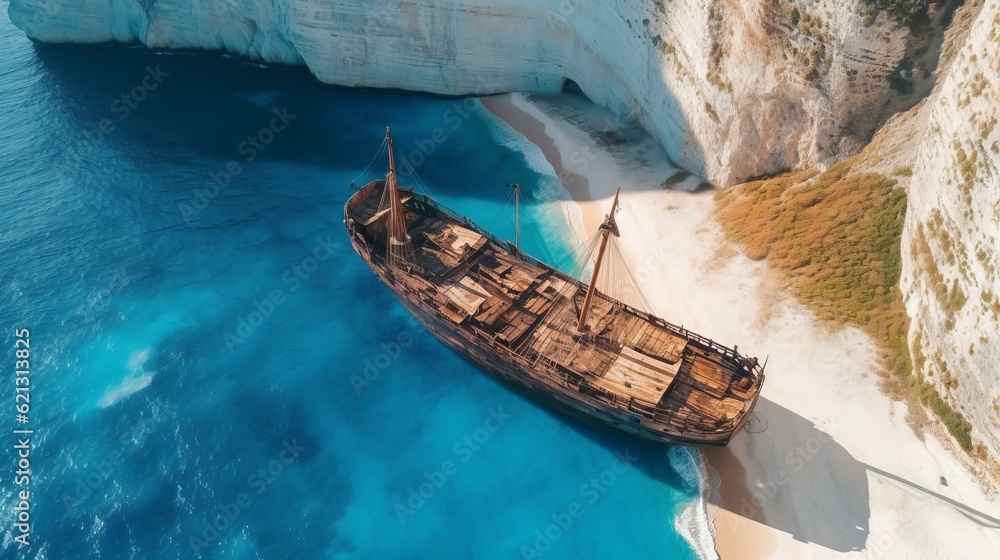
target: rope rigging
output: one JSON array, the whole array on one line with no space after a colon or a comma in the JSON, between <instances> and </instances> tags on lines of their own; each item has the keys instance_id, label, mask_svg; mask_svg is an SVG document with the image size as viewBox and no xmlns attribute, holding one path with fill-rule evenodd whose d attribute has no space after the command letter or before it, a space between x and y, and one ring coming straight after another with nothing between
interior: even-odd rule
<instances>
[{"instance_id":1,"label":"rope rigging","mask_svg":"<svg viewBox=\"0 0 1000 560\"><path fill-rule=\"evenodd\" d=\"M492 217L486 225L486 229L490 231L494 231L497 229L496 224L506 216L506 212L516 195L515 191L511 190L507 196L502 206Z\"/></svg>"},{"instance_id":2,"label":"rope rigging","mask_svg":"<svg viewBox=\"0 0 1000 560\"><path fill-rule=\"evenodd\" d=\"M349 183L357 184L359 180L365 177L375 170L377 161L385 154L388 144L388 139L383 139L383 141L375 154L367 166ZM430 194L429 189L426 184L420 177L416 170L410 163L406 157L403 157L398 159L406 171L414 180L414 186L422 193L426 195Z\"/></svg>"},{"instance_id":3,"label":"rope rigging","mask_svg":"<svg viewBox=\"0 0 1000 560\"><path fill-rule=\"evenodd\" d=\"M384 139L378 150L372 159L363 171L349 183L355 184L358 180L365 176L373 170L376 161L382 156L386 149L388 143L388 139Z\"/></svg>"},{"instance_id":4,"label":"rope rigging","mask_svg":"<svg viewBox=\"0 0 1000 560\"><path fill-rule=\"evenodd\" d=\"M609 258L610 256L608 275L603 277L604 282L599 282L598 289L616 299L648 313L652 313L652 308L638 283L621 250L619 238L613 237L609 241Z\"/></svg>"},{"instance_id":5,"label":"rope rigging","mask_svg":"<svg viewBox=\"0 0 1000 560\"><path fill-rule=\"evenodd\" d=\"M583 282L582 286L571 282L563 283L553 296L553 302L540 317L541 322L564 329L569 322L575 322L575 330L584 331L600 327L599 317L607 310L605 298L610 298L651 314L652 307L643 293L622 252L618 239L619 233L615 215L618 209L619 189L610 212L599 229L560 261L555 268ZM415 258L406 222L406 212L402 203L392 139L387 126L386 137L375 155L358 177L363 177L372 170L377 160L388 150L389 169L379 206L380 211L387 210L386 228L387 256L394 268L408 268ZM400 160L412 179L416 188L429 196L429 189L410 162L405 157ZM517 195L516 185L507 185L516 187L506 197L498 213L505 213ZM593 318L590 313L595 293L601 297L596 298L596 309L606 309ZM581 303L576 300L584 286L586 294Z\"/></svg>"},{"instance_id":6,"label":"rope rigging","mask_svg":"<svg viewBox=\"0 0 1000 560\"><path fill-rule=\"evenodd\" d=\"M609 215L600 229L563 259L557 267L569 275L584 282L589 275L597 293L645 312L652 313L652 307L645 296L622 251L617 233L617 226L613 215ZM549 326L549 331L535 348L548 348L549 341L555 331L578 330L585 328L599 329L603 323L589 324L589 319L589 296L583 300L582 309L577 300L581 286L568 282L553 298L553 303L540 317L540 322ZM596 275L592 273L596 266L601 266ZM540 352L536 359L542 359L542 355L549 352ZM552 353L566 349L552 348ZM516 352L525 350L524 344ZM567 260L571 266L566 268Z\"/></svg>"},{"instance_id":7,"label":"rope rigging","mask_svg":"<svg viewBox=\"0 0 1000 560\"><path fill-rule=\"evenodd\" d=\"M431 191L417 173L415 168L410 163L406 157L401 158L403 166L414 180L414 185L421 193L429 196Z\"/></svg>"}]
</instances>

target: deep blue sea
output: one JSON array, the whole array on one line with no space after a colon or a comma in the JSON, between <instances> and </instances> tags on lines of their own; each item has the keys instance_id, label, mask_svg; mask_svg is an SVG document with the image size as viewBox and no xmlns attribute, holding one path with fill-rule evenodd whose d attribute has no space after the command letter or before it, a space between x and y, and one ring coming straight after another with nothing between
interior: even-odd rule
<instances>
[{"instance_id":1,"label":"deep blue sea","mask_svg":"<svg viewBox=\"0 0 1000 560\"><path fill-rule=\"evenodd\" d=\"M34 45L10 24L0 1L0 343L4 344L0 412L0 555L4 558L217 558L221 559L406 558L698 558L684 535L701 519L687 508L698 501L699 456L686 448L651 445L554 414L459 358L415 323L351 250L341 221L349 185L384 174L384 160L358 180L391 124L400 156L407 156L434 196L507 239L514 235L505 182L520 181L526 192L522 246L540 258L558 262L568 253L569 233L552 199L559 185L527 146L474 101L325 86L303 69L260 66L216 53L157 53L133 46L61 47ZM15 420L15 330L23 328L30 336L30 407L27 423ZM31 429L28 481L17 481L17 428ZM28 547L18 542L18 492L30 491Z\"/></svg>"}]
</instances>

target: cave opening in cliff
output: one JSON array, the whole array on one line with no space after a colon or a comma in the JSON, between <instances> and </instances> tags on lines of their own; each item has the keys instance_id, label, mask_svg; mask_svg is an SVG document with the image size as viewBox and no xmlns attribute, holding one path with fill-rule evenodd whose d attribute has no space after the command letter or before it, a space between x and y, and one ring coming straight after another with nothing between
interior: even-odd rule
<instances>
[{"instance_id":1,"label":"cave opening in cliff","mask_svg":"<svg viewBox=\"0 0 1000 560\"><path fill-rule=\"evenodd\" d=\"M567 93L571 94L580 95L584 97L587 97L577 82L573 80L568 78L564 78L563 83L561 90L562 93Z\"/></svg>"}]
</instances>

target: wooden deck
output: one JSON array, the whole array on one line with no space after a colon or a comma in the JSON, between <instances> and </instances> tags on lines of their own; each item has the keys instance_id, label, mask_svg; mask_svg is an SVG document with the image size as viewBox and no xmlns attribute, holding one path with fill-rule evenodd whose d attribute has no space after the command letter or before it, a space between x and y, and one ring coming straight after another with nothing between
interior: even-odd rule
<instances>
[{"instance_id":1,"label":"wooden deck","mask_svg":"<svg viewBox=\"0 0 1000 560\"><path fill-rule=\"evenodd\" d=\"M681 330L598 293L591 307L588 333L576 332L576 321L585 289L581 283L534 260L513 255L511 249L470 224L441 211L423 196L406 193L404 206L412 245L411 269L406 274L385 270L383 213L379 212L382 184L379 180L363 187L348 204L345 212L355 247L403 302L438 327L431 330L449 345L527 388L543 387L562 404L620 427L620 421L636 434L661 441L725 444L737 431L754 405L764 375L733 351L724 353Z\"/></svg>"}]
</instances>

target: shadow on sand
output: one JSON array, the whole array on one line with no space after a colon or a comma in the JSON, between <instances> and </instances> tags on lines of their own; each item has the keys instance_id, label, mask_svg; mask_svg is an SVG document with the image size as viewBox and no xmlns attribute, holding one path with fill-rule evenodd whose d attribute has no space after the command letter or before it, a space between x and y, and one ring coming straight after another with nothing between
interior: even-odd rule
<instances>
[{"instance_id":1,"label":"shadow on sand","mask_svg":"<svg viewBox=\"0 0 1000 560\"><path fill-rule=\"evenodd\" d=\"M866 466L857 460L828 433L801 416L765 398L761 398L743 433L737 435L728 447L705 449L705 456L721 478L719 491L720 507L735 514L733 524L752 520L788 534L800 541L814 543L839 552L864 549L869 533L869 490Z\"/></svg>"},{"instance_id":2,"label":"shadow on sand","mask_svg":"<svg viewBox=\"0 0 1000 560\"><path fill-rule=\"evenodd\" d=\"M948 504L961 514L985 528L1000 529L1000 520L973 509L953 499L881 469L857 460L828 433L803 417L765 398L760 398L751 421L727 448L704 449L708 461L720 476L719 506L736 515L728 518L735 525L752 520L788 534L800 541L814 543L839 552L865 549L869 533L869 476L877 476L897 485L920 500L932 500Z\"/></svg>"}]
</instances>

